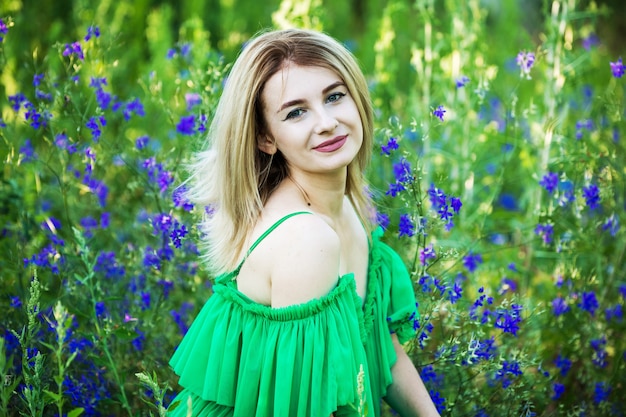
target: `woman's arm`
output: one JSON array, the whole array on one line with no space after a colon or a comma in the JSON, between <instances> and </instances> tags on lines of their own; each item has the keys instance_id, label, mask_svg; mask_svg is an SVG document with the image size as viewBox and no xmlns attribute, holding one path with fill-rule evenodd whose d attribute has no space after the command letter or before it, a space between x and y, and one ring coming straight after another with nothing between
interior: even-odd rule
<instances>
[{"instance_id":1,"label":"woman's arm","mask_svg":"<svg viewBox=\"0 0 626 417\"><path fill-rule=\"evenodd\" d=\"M392 372L393 382L388 388L387 394L385 400L391 407L403 417L423 417L440 416L417 370L399 342L398 338L396 334L391 335L397 357L397 361L392 368Z\"/></svg>"}]
</instances>

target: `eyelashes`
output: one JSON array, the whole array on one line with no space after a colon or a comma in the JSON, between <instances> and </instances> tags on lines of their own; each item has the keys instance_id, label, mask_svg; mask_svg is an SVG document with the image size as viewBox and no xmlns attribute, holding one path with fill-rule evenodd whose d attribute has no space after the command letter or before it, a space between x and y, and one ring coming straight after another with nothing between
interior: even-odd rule
<instances>
[{"instance_id":1,"label":"eyelashes","mask_svg":"<svg viewBox=\"0 0 626 417\"><path fill-rule=\"evenodd\" d=\"M288 113L283 121L291 120L292 119L297 118L303 115L307 111L303 108L296 108L288 112ZM346 96L346 93L340 92L335 92L330 94L329 94L325 101L327 103L334 103L339 101Z\"/></svg>"}]
</instances>

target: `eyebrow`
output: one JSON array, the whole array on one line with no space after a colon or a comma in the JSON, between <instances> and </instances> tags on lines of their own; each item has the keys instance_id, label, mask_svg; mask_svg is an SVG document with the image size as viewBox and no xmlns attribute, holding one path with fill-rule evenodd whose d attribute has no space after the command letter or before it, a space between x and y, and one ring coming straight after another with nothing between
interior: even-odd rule
<instances>
[{"instance_id":1,"label":"eyebrow","mask_svg":"<svg viewBox=\"0 0 626 417\"><path fill-rule=\"evenodd\" d=\"M305 102L307 100L301 99L296 99L283 103L276 113L278 113L289 107L301 104ZM345 83L342 81L336 81L323 89L321 94L325 94L339 86L345 86Z\"/></svg>"}]
</instances>

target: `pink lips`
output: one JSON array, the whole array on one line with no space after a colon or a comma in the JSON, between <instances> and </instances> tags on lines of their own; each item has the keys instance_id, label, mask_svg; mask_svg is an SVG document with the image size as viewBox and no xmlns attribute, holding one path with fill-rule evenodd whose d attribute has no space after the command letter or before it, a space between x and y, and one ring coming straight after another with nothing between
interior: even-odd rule
<instances>
[{"instance_id":1,"label":"pink lips","mask_svg":"<svg viewBox=\"0 0 626 417\"><path fill-rule=\"evenodd\" d=\"M347 139L347 134L342 136L338 136L330 140L324 142L312 149L321 152L329 153L327 152L333 152L341 148L345 143Z\"/></svg>"}]
</instances>

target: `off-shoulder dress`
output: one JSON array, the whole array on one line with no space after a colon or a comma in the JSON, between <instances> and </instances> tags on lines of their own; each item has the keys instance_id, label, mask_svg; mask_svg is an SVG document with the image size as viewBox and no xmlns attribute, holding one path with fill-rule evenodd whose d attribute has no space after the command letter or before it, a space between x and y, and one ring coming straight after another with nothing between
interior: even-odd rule
<instances>
[{"instance_id":1,"label":"off-shoulder dress","mask_svg":"<svg viewBox=\"0 0 626 417\"><path fill-rule=\"evenodd\" d=\"M380 240L383 232L379 227L373 232L369 249L368 281L364 301L358 296L353 274L340 275L337 285L325 296L302 304L279 308L272 308L253 301L237 290L236 277L244 261L233 271L216 278L212 294L201 310L169 361L183 388L169 406L168 416L271 416L326 417L332 414L336 416L380 416L381 401L392 381L391 369L397 359L390 333L396 333L401 343L415 336L418 315L413 286L404 264L396 252ZM248 255L270 233L289 217L309 212L295 212L284 217L273 225L249 248Z\"/></svg>"}]
</instances>

